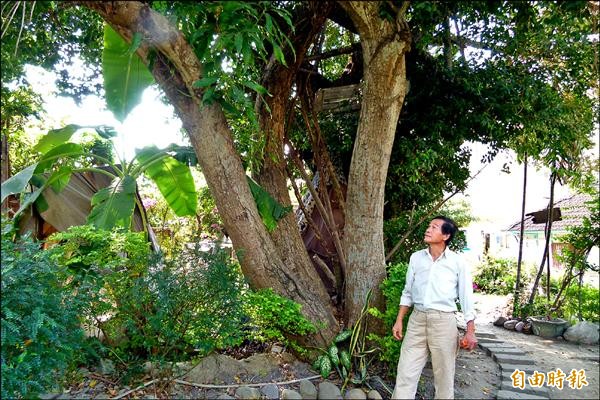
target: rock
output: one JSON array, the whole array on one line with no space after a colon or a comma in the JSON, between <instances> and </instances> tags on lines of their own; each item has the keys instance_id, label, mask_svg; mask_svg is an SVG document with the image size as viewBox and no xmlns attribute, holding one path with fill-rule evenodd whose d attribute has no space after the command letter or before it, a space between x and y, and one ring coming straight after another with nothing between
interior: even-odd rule
<instances>
[{"instance_id":1,"label":"rock","mask_svg":"<svg viewBox=\"0 0 600 400\"><path fill-rule=\"evenodd\" d=\"M321 382L318 387L318 399L331 399L342 400L343 398L341 394L340 390L337 386L330 382Z\"/></svg>"},{"instance_id":2,"label":"rock","mask_svg":"<svg viewBox=\"0 0 600 400\"><path fill-rule=\"evenodd\" d=\"M111 375L115 373L115 367L113 362L109 359L100 359L99 372L103 375Z\"/></svg>"},{"instance_id":3,"label":"rock","mask_svg":"<svg viewBox=\"0 0 600 400\"><path fill-rule=\"evenodd\" d=\"M507 320L507 318L501 316L497 318L493 323L494 326L503 326L504 324Z\"/></svg>"},{"instance_id":4,"label":"rock","mask_svg":"<svg viewBox=\"0 0 600 400\"><path fill-rule=\"evenodd\" d=\"M271 352L274 353L279 354L277 353L282 353L284 349L281 346L277 345L273 345L271 348Z\"/></svg>"},{"instance_id":5,"label":"rock","mask_svg":"<svg viewBox=\"0 0 600 400\"><path fill-rule=\"evenodd\" d=\"M300 395L301 395L303 399L309 400L313 400L317 399L317 389L315 386L311 381L307 380L302 380L299 387Z\"/></svg>"},{"instance_id":6,"label":"rock","mask_svg":"<svg viewBox=\"0 0 600 400\"><path fill-rule=\"evenodd\" d=\"M525 324L523 321L521 321L516 324L515 325L515 331L520 332L524 331L523 330L523 328Z\"/></svg>"},{"instance_id":7,"label":"rock","mask_svg":"<svg viewBox=\"0 0 600 400\"><path fill-rule=\"evenodd\" d=\"M588 321L582 321L568 328L563 335L566 340L571 342L589 344L597 344L599 341L599 325Z\"/></svg>"},{"instance_id":8,"label":"rock","mask_svg":"<svg viewBox=\"0 0 600 400\"><path fill-rule=\"evenodd\" d=\"M253 387L243 386L237 389L235 394L237 398L242 399L250 400L253 399L260 399L261 395L259 390Z\"/></svg>"},{"instance_id":9,"label":"rock","mask_svg":"<svg viewBox=\"0 0 600 400\"><path fill-rule=\"evenodd\" d=\"M344 398L344 399L349 400L364 400L368 399L366 394L363 390L356 388L346 391Z\"/></svg>"},{"instance_id":10,"label":"rock","mask_svg":"<svg viewBox=\"0 0 600 400\"><path fill-rule=\"evenodd\" d=\"M299 393L294 390L288 389L284 389L282 393L281 398L283 400L302 400L303 398Z\"/></svg>"},{"instance_id":11,"label":"rock","mask_svg":"<svg viewBox=\"0 0 600 400\"><path fill-rule=\"evenodd\" d=\"M367 395L367 399L372 400L382 400L382 397L380 393L376 390L370 390Z\"/></svg>"},{"instance_id":12,"label":"rock","mask_svg":"<svg viewBox=\"0 0 600 400\"><path fill-rule=\"evenodd\" d=\"M183 379L193 383L208 384L233 383L238 379L245 379L245 376L254 376L262 379L275 380L281 378L280 364L287 363L292 363L296 360L294 356L285 352L280 354L270 353L262 353L253 355L245 359L237 360L226 355L218 354L212 354L204 358L192 369L185 374Z\"/></svg>"},{"instance_id":13,"label":"rock","mask_svg":"<svg viewBox=\"0 0 600 400\"><path fill-rule=\"evenodd\" d=\"M532 328L532 324L531 320L527 319L529 320L524 321L523 330L522 328L522 333L527 334L531 334L533 333Z\"/></svg>"},{"instance_id":14,"label":"rock","mask_svg":"<svg viewBox=\"0 0 600 400\"><path fill-rule=\"evenodd\" d=\"M217 399L220 400L234 400L235 398L225 393L225 394L220 395Z\"/></svg>"},{"instance_id":15,"label":"rock","mask_svg":"<svg viewBox=\"0 0 600 400\"><path fill-rule=\"evenodd\" d=\"M148 374L152 375L156 372L155 369L156 369L154 363L150 361L146 361L143 365L143 371Z\"/></svg>"},{"instance_id":16,"label":"rock","mask_svg":"<svg viewBox=\"0 0 600 400\"><path fill-rule=\"evenodd\" d=\"M504 328L509 330L513 330L515 329L515 325L519 322L516 320L509 320L505 322L504 321L503 327L504 325Z\"/></svg>"},{"instance_id":17,"label":"rock","mask_svg":"<svg viewBox=\"0 0 600 400\"><path fill-rule=\"evenodd\" d=\"M278 400L279 398L279 390L276 384L269 384L265 386L263 386L260 390L260 391L264 396L267 400Z\"/></svg>"}]
</instances>

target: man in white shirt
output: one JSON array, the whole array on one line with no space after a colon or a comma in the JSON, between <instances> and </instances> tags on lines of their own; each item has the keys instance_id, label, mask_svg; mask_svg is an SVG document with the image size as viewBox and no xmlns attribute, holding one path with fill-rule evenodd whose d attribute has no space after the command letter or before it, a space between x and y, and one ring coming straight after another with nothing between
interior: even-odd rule
<instances>
[{"instance_id":1,"label":"man in white shirt","mask_svg":"<svg viewBox=\"0 0 600 400\"><path fill-rule=\"evenodd\" d=\"M477 345L474 322L475 316L471 274L461 257L447 247L458 229L453 220L443 216L437 216L430 223L425 233L424 239L429 248L412 253L407 272L405 286L401 297L399 313L392 329L394 337L398 340L404 339L399 360L395 387L392 399L414 399L420 375L430 352L434 377L435 399L449 399L454 398L455 361L458 349L458 333L455 314L457 310L456 299L460 299L461 309L467 322L467 331L462 343L465 349L473 350ZM405 336L403 332L403 319L412 305L414 309L410 316Z\"/></svg>"}]
</instances>

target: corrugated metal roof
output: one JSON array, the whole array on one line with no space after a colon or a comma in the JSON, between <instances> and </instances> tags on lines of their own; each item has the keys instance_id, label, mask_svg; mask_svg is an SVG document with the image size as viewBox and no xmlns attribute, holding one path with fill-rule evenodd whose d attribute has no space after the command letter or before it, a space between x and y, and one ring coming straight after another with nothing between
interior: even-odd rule
<instances>
[{"instance_id":1,"label":"corrugated metal roof","mask_svg":"<svg viewBox=\"0 0 600 400\"><path fill-rule=\"evenodd\" d=\"M590 215L589 207L586 203L594 200L592 196L585 194L577 194L573 196L553 203L555 208L560 208L561 219L553 221L552 226L552 232L567 231L568 228L582 225L583 218ZM547 210L543 209L532 213L527 214L525 218L524 232L544 232L545 228L545 222L538 223L534 223L534 214L542 213ZM521 221L519 220L509 226L505 231L516 232L520 232L520 227Z\"/></svg>"}]
</instances>

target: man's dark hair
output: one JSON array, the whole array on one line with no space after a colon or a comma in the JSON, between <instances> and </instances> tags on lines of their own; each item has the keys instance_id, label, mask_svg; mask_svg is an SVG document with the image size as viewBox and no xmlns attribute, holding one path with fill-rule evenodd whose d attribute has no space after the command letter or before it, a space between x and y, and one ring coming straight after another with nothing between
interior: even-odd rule
<instances>
[{"instance_id":1,"label":"man's dark hair","mask_svg":"<svg viewBox=\"0 0 600 400\"><path fill-rule=\"evenodd\" d=\"M433 218L432 219L432 220L439 219L437 220L442 220L444 221L441 227L441 230L443 234L445 234L450 235L448 239L444 241L447 247L448 246L450 242L451 242L455 235L458 230L457 224L451 219L445 216L439 215Z\"/></svg>"}]
</instances>

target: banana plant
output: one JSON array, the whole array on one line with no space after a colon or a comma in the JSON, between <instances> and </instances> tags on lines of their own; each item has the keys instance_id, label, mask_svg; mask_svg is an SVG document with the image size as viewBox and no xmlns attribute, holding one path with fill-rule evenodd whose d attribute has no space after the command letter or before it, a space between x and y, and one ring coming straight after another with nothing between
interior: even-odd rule
<instances>
[{"instance_id":1,"label":"banana plant","mask_svg":"<svg viewBox=\"0 0 600 400\"><path fill-rule=\"evenodd\" d=\"M90 171L106 175L112 179L110 185L98 191L91 199L92 209L86 221L97 227L110 230L115 227L130 229L134 209L136 205L141 209L142 206L136 193L136 180L143 174L155 183L168 204L177 216L195 215L197 204L197 194L189 166L177 160L186 148L174 145L161 150L154 146L149 146L137 151L135 156L129 163L121 159L118 165L100 156L86 152L80 144L69 141L75 132L84 128L94 128L98 135L106 139L115 136L114 130L105 126L88 127L71 124L60 129L52 130L42 137L34 148L41 153L39 161L25 168L3 183L1 187L2 202L8 195L22 193L21 205L14 217L15 222L23 211L34 203L41 213L48 207L43 195L44 191L50 189L59 194L67 185L73 173ZM79 158L92 157L106 167L77 167ZM32 192L25 193L26 189L30 185L34 188ZM145 219L143 228L147 229Z\"/></svg>"}]
</instances>

